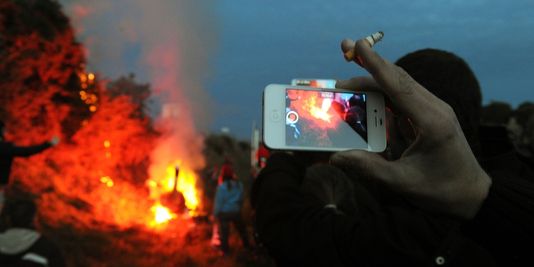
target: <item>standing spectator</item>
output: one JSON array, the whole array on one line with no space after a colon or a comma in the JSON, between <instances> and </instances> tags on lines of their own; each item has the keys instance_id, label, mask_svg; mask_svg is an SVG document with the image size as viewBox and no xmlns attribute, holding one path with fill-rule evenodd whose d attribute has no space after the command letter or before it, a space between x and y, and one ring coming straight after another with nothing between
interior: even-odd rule
<instances>
[{"instance_id":1,"label":"standing spectator","mask_svg":"<svg viewBox=\"0 0 534 267\"><path fill-rule=\"evenodd\" d=\"M233 222L241 238L245 248L250 247L245 225L242 218L241 211L243 200L243 185L240 181L234 180L234 174L230 167L226 169L222 171L222 183L217 188L215 198L214 215L218 220L219 225L220 241L221 242L220 247L223 254L228 254L229 250L228 240L229 234L229 223Z\"/></svg>"}]
</instances>

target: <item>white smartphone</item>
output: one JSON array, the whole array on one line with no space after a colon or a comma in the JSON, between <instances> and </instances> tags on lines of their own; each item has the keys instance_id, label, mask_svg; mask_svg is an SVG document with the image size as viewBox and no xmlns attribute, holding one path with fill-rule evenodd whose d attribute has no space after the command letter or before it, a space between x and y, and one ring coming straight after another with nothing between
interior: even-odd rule
<instances>
[{"instance_id":1,"label":"white smartphone","mask_svg":"<svg viewBox=\"0 0 534 267\"><path fill-rule=\"evenodd\" d=\"M340 151L352 149L360 149L375 152L383 152L386 147L386 126L384 100L383 95L378 92L358 92L336 89L274 84L270 84L265 88L263 96L263 138L266 146L272 149L287 150L332 151Z\"/></svg>"}]
</instances>

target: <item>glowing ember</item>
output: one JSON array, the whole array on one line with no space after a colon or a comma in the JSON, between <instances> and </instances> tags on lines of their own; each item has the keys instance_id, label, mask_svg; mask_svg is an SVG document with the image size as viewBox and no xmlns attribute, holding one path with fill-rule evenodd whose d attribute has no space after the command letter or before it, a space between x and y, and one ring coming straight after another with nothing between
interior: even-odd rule
<instances>
[{"instance_id":1,"label":"glowing ember","mask_svg":"<svg viewBox=\"0 0 534 267\"><path fill-rule=\"evenodd\" d=\"M170 210L159 203L156 203L151 209L154 215L154 218L150 225L155 226L163 224L168 222L176 217L176 214L172 213Z\"/></svg>"},{"instance_id":2,"label":"glowing ember","mask_svg":"<svg viewBox=\"0 0 534 267\"><path fill-rule=\"evenodd\" d=\"M87 82L87 75L86 77L85 73L81 72L83 73L79 73L79 77L81 82L83 83Z\"/></svg>"},{"instance_id":3,"label":"glowing ember","mask_svg":"<svg viewBox=\"0 0 534 267\"><path fill-rule=\"evenodd\" d=\"M112 179L108 176L104 176L100 178L100 182L104 184L108 187L113 187L114 183Z\"/></svg>"}]
</instances>

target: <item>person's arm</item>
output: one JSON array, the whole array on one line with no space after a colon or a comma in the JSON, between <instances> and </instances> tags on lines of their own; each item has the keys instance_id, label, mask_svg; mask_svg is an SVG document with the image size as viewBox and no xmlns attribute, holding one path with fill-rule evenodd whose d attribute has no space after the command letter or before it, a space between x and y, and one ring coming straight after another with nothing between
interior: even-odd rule
<instances>
[{"instance_id":1,"label":"person's arm","mask_svg":"<svg viewBox=\"0 0 534 267\"><path fill-rule=\"evenodd\" d=\"M52 143L48 141L38 145L28 146L18 146L14 145L10 147L8 151L5 151L12 156L23 157L28 157L41 152L51 147Z\"/></svg>"},{"instance_id":2,"label":"person's arm","mask_svg":"<svg viewBox=\"0 0 534 267\"><path fill-rule=\"evenodd\" d=\"M347 81L338 81L335 87L346 89L380 91L389 97L393 106L404 116L408 117L411 124L416 132L416 138L397 161L388 161L377 154L359 150L352 150L336 154L332 158L332 162L345 169L357 170L367 177L383 184L402 195L413 204L427 211L440 213L464 219L470 219L474 217L487 195L492 180L481 167L471 150L453 110L449 105L431 93L401 68L389 62L374 51L364 38L355 42L347 39L342 42L343 52L351 51L356 55L355 60L374 77L357 77Z\"/></svg>"},{"instance_id":3,"label":"person's arm","mask_svg":"<svg viewBox=\"0 0 534 267\"><path fill-rule=\"evenodd\" d=\"M388 95L392 103L403 115L408 117L416 132L416 139L397 161L387 161L376 155L362 151L349 151L335 155L331 160L340 167L359 171L370 179L381 183L402 195L414 205L429 212L437 212L469 222L465 229L478 244L489 248L494 256L516 262L527 258L534 249L532 244L534 228L534 192L532 182L503 176L491 178L481 167L474 156L466 140L456 117L451 107L439 99L414 80L401 68L392 64L373 51L370 45L363 40L356 41L346 40L342 43L343 52L350 51L356 53L358 62L374 77L359 77L346 81L339 81L335 87L358 90L378 90Z\"/></svg>"}]
</instances>

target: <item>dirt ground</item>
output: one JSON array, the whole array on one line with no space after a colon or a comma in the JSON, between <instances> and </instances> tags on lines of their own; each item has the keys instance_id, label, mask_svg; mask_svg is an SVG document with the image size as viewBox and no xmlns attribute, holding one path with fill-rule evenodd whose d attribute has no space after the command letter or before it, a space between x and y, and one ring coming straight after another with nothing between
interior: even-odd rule
<instances>
[{"instance_id":1,"label":"dirt ground","mask_svg":"<svg viewBox=\"0 0 534 267\"><path fill-rule=\"evenodd\" d=\"M168 224L165 229L155 230L150 230L143 227L136 228L120 229L110 225L95 225L89 229L76 228L71 225L57 226L53 228L45 225L42 226L43 232L57 242L63 250L68 266L89 266L93 267L108 266L208 266L228 267L233 266L250 266L269 267L275 265L263 249L257 248L250 250L243 249L235 229L231 229L230 245L231 249L230 255L221 256L218 249L210 245L212 226L208 221L197 221L191 219L177 219Z\"/></svg>"}]
</instances>

